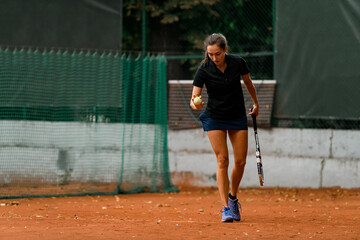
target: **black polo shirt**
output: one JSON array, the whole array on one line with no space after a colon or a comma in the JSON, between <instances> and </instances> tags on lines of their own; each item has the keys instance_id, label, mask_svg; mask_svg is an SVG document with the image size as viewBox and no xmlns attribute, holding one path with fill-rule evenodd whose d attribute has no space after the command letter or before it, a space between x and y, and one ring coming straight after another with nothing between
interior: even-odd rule
<instances>
[{"instance_id":1,"label":"black polo shirt","mask_svg":"<svg viewBox=\"0 0 360 240\"><path fill-rule=\"evenodd\" d=\"M202 64L197 70L194 78L193 85L202 88L203 88L204 83L207 89L208 97L207 107L205 111L207 115L214 119L225 120L232 120L240 118L246 115L244 103L244 99L241 84L241 76L249 73L249 70L244 59L238 56L226 54L225 59L227 66L224 73L217 68L214 62L210 59Z\"/></svg>"}]
</instances>

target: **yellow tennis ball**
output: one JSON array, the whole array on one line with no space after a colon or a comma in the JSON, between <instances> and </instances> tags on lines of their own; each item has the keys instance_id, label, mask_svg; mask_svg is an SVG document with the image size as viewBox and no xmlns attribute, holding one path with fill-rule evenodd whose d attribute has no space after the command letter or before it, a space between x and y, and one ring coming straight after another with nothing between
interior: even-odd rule
<instances>
[{"instance_id":1,"label":"yellow tennis ball","mask_svg":"<svg viewBox=\"0 0 360 240\"><path fill-rule=\"evenodd\" d=\"M194 104L196 105L200 105L202 103L202 99L199 97L195 97L194 100Z\"/></svg>"}]
</instances>

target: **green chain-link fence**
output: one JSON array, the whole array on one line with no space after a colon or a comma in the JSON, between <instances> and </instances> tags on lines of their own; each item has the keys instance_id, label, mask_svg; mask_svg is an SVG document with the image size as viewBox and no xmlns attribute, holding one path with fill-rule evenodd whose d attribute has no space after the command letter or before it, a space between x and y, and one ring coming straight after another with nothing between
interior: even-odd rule
<instances>
[{"instance_id":1,"label":"green chain-link fence","mask_svg":"<svg viewBox=\"0 0 360 240\"><path fill-rule=\"evenodd\" d=\"M44 51L6 48L0 50L0 179L0 198L9 197L95 194L113 194L121 192L158 191L173 191L169 174L167 146L166 72L166 59L162 56L150 56L142 57L120 56L116 53Z\"/></svg>"},{"instance_id":2,"label":"green chain-link fence","mask_svg":"<svg viewBox=\"0 0 360 240\"><path fill-rule=\"evenodd\" d=\"M227 38L229 46L229 52L240 55L246 58L253 78L258 79L273 79L273 0L260 1L246 0L231 0L227 1L215 0L189 1L179 1L169 0L162 3L153 1L134 1L124 2L125 13L124 26L124 50L139 51L142 47L151 52L164 52L168 60L168 79L192 79L193 75L203 56L203 40L209 35L216 32L224 34ZM138 42L134 42L134 35L141 39L146 39L146 43L142 45ZM141 10L144 2L146 6L146 16ZM140 23L145 27L145 31L140 32ZM126 27L132 22L132 27ZM138 24L134 27L136 20Z\"/></svg>"}]
</instances>

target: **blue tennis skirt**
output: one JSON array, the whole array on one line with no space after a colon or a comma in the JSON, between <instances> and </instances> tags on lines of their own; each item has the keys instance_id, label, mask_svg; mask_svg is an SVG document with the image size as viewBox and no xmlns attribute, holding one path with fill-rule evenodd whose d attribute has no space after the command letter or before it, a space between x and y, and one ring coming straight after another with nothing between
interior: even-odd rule
<instances>
[{"instance_id":1,"label":"blue tennis skirt","mask_svg":"<svg viewBox=\"0 0 360 240\"><path fill-rule=\"evenodd\" d=\"M219 130L248 130L248 124L247 117L246 115L238 119L234 120L222 120L214 119L210 117L204 112L200 114L200 119L202 123L204 131Z\"/></svg>"}]
</instances>

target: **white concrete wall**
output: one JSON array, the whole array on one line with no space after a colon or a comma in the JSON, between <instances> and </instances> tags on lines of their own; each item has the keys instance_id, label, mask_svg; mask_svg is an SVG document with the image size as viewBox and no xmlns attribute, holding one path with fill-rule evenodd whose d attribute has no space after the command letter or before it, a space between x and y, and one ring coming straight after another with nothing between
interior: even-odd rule
<instances>
[{"instance_id":1,"label":"white concrete wall","mask_svg":"<svg viewBox=\"0 0 360 240\"><path fill-rule=\"evenodd\" d=\"M310 187L314 188L338 186L346 188L360 188L360 131L348 130L293 129L271 128L273 129L258 129L265 179L264 186L273 187ZM174 185L187 184L198 186L216 186L216 159L206 134L201 128L193 130L168 131L168 141L170 168ZM241 183L241 187L259 186L256 164L254 136L253 129L249 127L249 142L247 162L243 179ZM229 141L230 157L229 173L233 162L231 145Z\"/></svg>"},{"instance_id":2,"label":"white concrete wall","mask_svg":"<svg viewBox=\"0 0 360 240\"><path fill-rule=\"evenodd\" d=\"M142 173L141 177L147 178L155 167L153 158L160 158L162 153L154 146L161 143L162 139L158 137L161 126L146 124L97 123L63 122L29 121L0 121L0 184L8 184L19 179L34 180L40 179L45 183L63 183L71 176L71 180L82 181L118 182L120 176L129 183L133 177L133 173ZM138 178L133 180L137 182Z\"/></svg>"},{"instance_id":3,"label":"white concrete wall","mask_svg":"<svg viewBox=\"0 0 360 240\"><path fill-rule=\"evenodd\" d=\"M48 177L47 181L54 182L62 181L67 170L71 169L72 178L84 179L88 176L93 180L109 182L117 181L121 167L121 158L124 162L125 174L139 170L138 162L131 161L138 157L144 158L143 152L147 151L149 160L144 159L144 165L139 169L146 172L147 168L152 169L153 154L161 154L154 151L153 141L156 133L156 126L151 125L105 124L20 121L0 121L0 182L5 183L11 181L12 176L20 175L32 177L41 176L47 171ZM360 131L339 130L292 129L272 128L274 129L258 129L265 176L265 186L274 187L322 187L339 186L347 188L360 188ZM216 160L206 134L201 128L193 130L168 131L169 164L173 182L176 185L185 183L197 186L216 186ZM257 173L253 129L249 127L249 148L246 168L241 187L259 186ZM230 142L230 159L233 160ZM148 160L150 165L145 165Z\"/></svg>"}]
</instances>

